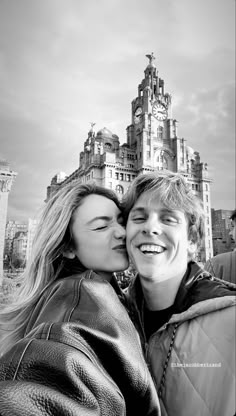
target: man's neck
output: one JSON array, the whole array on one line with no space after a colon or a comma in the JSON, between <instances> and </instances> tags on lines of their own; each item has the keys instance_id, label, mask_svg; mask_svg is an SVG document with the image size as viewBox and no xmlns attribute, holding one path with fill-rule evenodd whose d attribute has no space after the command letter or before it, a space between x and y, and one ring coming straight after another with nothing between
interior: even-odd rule
<instances>
[{"instance_id":1,"label":"man's neck","mask_svg":"<svg viewBox=\"0 0 236 416\"><path fill-rule=\"evenodd\" d=\"M154 311L162 310L167 308L173 305L181 282L184 275L184 273L180 274L182 275L171 277L170 279L158 282L152 282L144 280L140 275L141 284L146 306L149 310Z\"/></svg>"}]
</instances>

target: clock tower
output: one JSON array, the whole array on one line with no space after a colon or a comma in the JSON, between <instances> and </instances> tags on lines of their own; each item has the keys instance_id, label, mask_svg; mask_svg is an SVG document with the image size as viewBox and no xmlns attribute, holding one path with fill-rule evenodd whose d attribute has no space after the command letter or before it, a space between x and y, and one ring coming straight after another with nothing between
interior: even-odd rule
<instances>
[{"instance_id":1,"label":"clock tower","mask_svg":"<svg viewBox=\"0 0 236 416\"><path fill-rule=\"evenodd\" d=\"M177 170L176 151L176 145L175 140L177 136L177 121L171 119L171 95L165 92L164 85L164 81L159 77L157 69L154 63L155 58L153 53L145 56L150 60L144 72L145 76L138 88L138 96L132 101L131 108L131 114L132 124L127 129L127 140L129 147L135 151L137 159L137 168L139 173L144 171L156 169L161 169Z\"/></svg>"}]
</instances>

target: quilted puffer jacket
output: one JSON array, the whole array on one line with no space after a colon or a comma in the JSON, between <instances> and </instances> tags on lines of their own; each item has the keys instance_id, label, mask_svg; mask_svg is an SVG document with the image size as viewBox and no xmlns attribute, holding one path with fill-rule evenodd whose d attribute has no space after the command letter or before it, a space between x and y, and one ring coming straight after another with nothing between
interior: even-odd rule
<instances>
[{"instance_id":1,"label":"quilted puffer jacket","mask_svg":"<svg viewBox=\"0 0 236 416\"><path fill-rule=\"evenodd\" d=\"M31 316L25 336L0 359L0 416L7 416L63 416L108 416L143 415L153 416L160 415L159 403L155 388L143 357L140 342L136 331L125 309L111 285L90 271L55 282L44 291Z\"/></svg>"},{"instance_id":2,"label":"quilted puffer jacket","mask_svg":"<svg viewBox=\"0 0 236 416\"><path fill-rule=\"evenodd\" d=\"M159 396L162 416L233 416L235 412L235 332L236 308L235 285L212 277L209 273L204 272L196 263L191 262L177 294L174 305L174 313L166 324L159 328L147 341L142 318L144 302L140 282L138 276L128 291L127 300L131 316L134 321L140 335L147 363L154 379Z\"/></svg>"}]
</instances>

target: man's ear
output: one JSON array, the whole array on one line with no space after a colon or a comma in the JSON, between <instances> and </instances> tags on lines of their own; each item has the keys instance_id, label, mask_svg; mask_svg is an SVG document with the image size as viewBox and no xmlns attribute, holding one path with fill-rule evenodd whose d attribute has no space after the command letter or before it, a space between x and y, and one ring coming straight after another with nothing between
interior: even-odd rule
<instances>
[{"instance_id":1,"label":"man's ear","mask_svg":"<svg viewBox=\"0 0 236 416\"><path fill-rule=\"evenodd\" d=\"M66 250L63 252L63 257L70 259L74 259L75 258L75 254L73 250L71 248Z\"/></svg>"}]
</instances>

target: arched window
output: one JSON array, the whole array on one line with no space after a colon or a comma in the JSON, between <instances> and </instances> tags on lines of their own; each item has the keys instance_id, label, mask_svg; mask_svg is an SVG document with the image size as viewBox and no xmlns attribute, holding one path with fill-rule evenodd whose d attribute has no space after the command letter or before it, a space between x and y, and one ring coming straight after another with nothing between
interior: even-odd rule
<instances>
[{"instance_id":1,"label":"arched window","mask_svg":"<svg viewBox=\"0 0 236 416\"><path fill-rule=\"evenodd\" d=\"M109 142L105 143L105 149L111 149L112 145L111 147L111 143L107 143Z\"/></svg>"},{"instance_id":2,"label":"arched window","mask_svg":"<svg viewBox=\"0 0 236 416\"><path fill-rule=\"evenodd\" d=\"M123 194L124 192L124 190L122 186L121 185L117 185L116 188L116 192L119 194Z\"/></svg>"}]
</instances>

